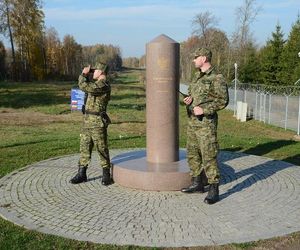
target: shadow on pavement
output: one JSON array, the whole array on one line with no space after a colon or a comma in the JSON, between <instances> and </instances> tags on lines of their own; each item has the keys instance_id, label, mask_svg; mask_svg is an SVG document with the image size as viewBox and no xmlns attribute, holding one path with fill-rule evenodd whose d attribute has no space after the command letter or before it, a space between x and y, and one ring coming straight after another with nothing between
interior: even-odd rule
<instances>
[{"instance_id":1,"label":"shadow on pavement","mask_svg":"<svg viewBox=\"0 0 300 250\"><path fill-rule=\"evenodd\" d=\"M224 193L220 195L220 200L225 199L229 196L237 192L239 192L253 185L259 181L266 179L278 172L287 168L293 167L293 164L300 164L300 154L297 155L286 158L281 161L275 160L271 160L259 165L248 168L237 172L230 166L224 163L229 160L227 159L224 160L225 162L221 162L220 166L221 176L223 176L221 180L221 185L235 181L243 177L248 176L246 179L232 187ZM246 150L241 153L232 154L232 158L230 160L231 160L245 156L243 154L263 155L268 153L279 148L295 144L298 142L292 141L283 140L279 141L271 142L263 144L257 146ZM224 151L229 151L240 150L240 148L235 148L233 149L224 149Z\"/></svg>"}]
</instances>

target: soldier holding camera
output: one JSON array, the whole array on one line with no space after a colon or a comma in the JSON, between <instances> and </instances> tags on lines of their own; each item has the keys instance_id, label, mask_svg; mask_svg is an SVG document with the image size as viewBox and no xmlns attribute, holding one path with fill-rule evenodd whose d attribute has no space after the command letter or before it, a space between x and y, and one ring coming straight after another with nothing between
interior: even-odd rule
<instances>
[{"instance_id":1,"label":"soldier holding camera","mask_svg":"<svg viewBox=\"0 0 300 250\"><path fill-rule=\"evenodd\" d=\"M107 128L110 122L110 120L106 112L107 106L110 99L111 89L110 84L107 78L108 66L103 63L97 63L93 69L89 66L84 68L81 75L79 76L78 83L80 89L86 93L86 98L83 112L84 116L82 130L80 136L80 158L78 164L79 167L78 172L70 181L73 185L87 181L86 171L91 159L91 157L93 146L95 146L100 158L100 163L103 170L102 185L108 185L112 183L112 180L110 172L111 166L108 146L107 143Z\"/></svg>"}]
</instances>

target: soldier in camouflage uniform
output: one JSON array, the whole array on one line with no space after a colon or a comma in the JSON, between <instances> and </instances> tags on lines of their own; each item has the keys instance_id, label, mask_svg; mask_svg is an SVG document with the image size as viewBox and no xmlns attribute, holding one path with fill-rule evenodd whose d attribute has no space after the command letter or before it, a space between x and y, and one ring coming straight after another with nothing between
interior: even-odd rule
<instances>
[{"instance_id":1,"label":"soldier in camouflage uniform","mask_svg":"<svg viewBox=\"0 0 300 250\"><path fill-rule=\"evenodd\" d=\"M209 204L213 204L219 200L219 186L220 174L217 163L218 144L217 139L217 126L218 120L217 111L225 108L228 103L228 90L224 78L221 74L217 74L211 64L211 59L212 55L211 51L205 48L201 48L196 50L194 54L194 63L196 68L200 70L195 73L192 83L189 86L189 96L184 98L184 102L187 106L188 113L189 117L187 131L187 157L191 172L192 178L192 185L182 189L182 192L188 193L199 192L204 192L204 186L209 184L209 189L208 194L204 201Z\"/></svg>"},{"instance_id":2,"label":"soldier in camouflage uniform","mask_svg":"<svg viewBox=\"0 0 300 250\"><path fill-rule=\"evenodd\" d=\"M108 66L102 63L97 63L93 69L89 67L85 67L79 77L78 82L79 88L86 93L87 98L84 107L84 117L82 129L80 136L80 151L79 168L78 172L70 181L73 185L87 181L86 171L91 159L91 157L93 146L95 146L100 158L100 163L103 170L102 185L110 185L112 181L110 174L110 170L111 166L109 152L107 142L107 128L110 122L110 120L106 112L108 102L110 99L111 88L109 82L106 77L108 70ZM92 73L91 82L88 78Z\"/></svg>"}]
</instances>

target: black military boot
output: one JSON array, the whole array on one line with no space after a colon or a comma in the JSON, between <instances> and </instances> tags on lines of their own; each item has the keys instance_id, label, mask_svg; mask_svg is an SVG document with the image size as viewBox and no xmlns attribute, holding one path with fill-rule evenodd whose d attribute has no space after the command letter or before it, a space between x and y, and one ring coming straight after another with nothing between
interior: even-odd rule
<instances>
[{"instance_id":1,"label":"black military boot","mask_svg":"<svg viewBox=\"0 0 300 250\"><path fill-rule=\"evenodd\" d=\"M110 168L108 167L104 168L103 169L103 174L101 183L106 186L112 184L112 181L110 173Z\"/></svg>"},{"instance_id":2,"label":"black military boot","mask_svg":"<svg viewBox=\"0 0 300 250\"><path fill-rule=\"evenodd\" d=\"M192 184L188 187L181 189L181 192L188 193L192 193L197 192L204 193L204 187L201 180L201 175L194 177L192 177Z\"/></svg>"},{"instance_id":3,"label":"black military boot","mask_svg":"<svg viewBox=\"0 0 300 250\"><path fill-rule=\"evenodd\" d=\"M206 175L204 171L202 171L200 175L201 177L201 181L204 187L209 185L207 176Z\"/></svg>"},{"instance_id":4,"label":"black military boot","mask_svg":"<svg viewBox=\"0 0 300 250\"><path fill-rule=\"evenodd\" d=\"M70 183L74 184L78 184L84 182L88 181L87 180L87 176L86 173L87 167L83 167L79 166L78 172L70 181Z\"/></svg>"},{"instance_id":5,"label":"black military boot","mask_svg":"<svg viewBox=\"0 0 300 250\"><path fill-rule=\"evenodd\" d=\"M215 184L210 184L209 187L208 195L207 196L204 200L205 203L209 204L213 204L217 202L218 200L219 202L219 184L217 183L213 183Z\"/></svg>"}]
</instances>

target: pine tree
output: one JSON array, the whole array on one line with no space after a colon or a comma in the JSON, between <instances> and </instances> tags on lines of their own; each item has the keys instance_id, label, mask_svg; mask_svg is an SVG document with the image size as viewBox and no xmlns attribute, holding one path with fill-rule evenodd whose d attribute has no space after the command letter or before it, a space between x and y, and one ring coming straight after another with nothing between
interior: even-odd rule
<instances>
[{"instance_id":1,"label":"pine tree","mask_svg":"<svg viewBox=\"0 0 300 250\"><path fill-rule=\"evenodd\" d=\"M300 17L299 14L296 23L293 25L288 38L286 45L283 50L282 55L281 53L282 70L280 74L280 80L286 85L293 85L300 77L300 59L298 55L300 51Z\"/></svg>"},{"instance_id":2,"label":"pine tree","mask_svg":"<svg viewBox=\"0 0 300 250\"><path fill-rule=\"evenodd\" d=\"M257 57L257 51L255 47L251 41L249 44L245 45L244 52L245 57L244 62L240 67L239 72L239 77L238 77L241 82L248 83L256 83L258 80L259 65L259 61Z\"/></svg>"},{"instance_id":3,"label":"pine tree","mask_svg":"<svg viewBox=\"0 0 300 250\"><path fill-rule=\"evenodd\" d=\"M260 54L260 62L261 66L260 77L259 77L261 82L268 85L282 85L282 82L279 77L282 70L281 57L285 41L284 40L284 35L279 24L277 24L276 27L276 31L272 33L272 37L269 41L268 39L266 46L261 49Z\"/></svg>"}]
</instances>

